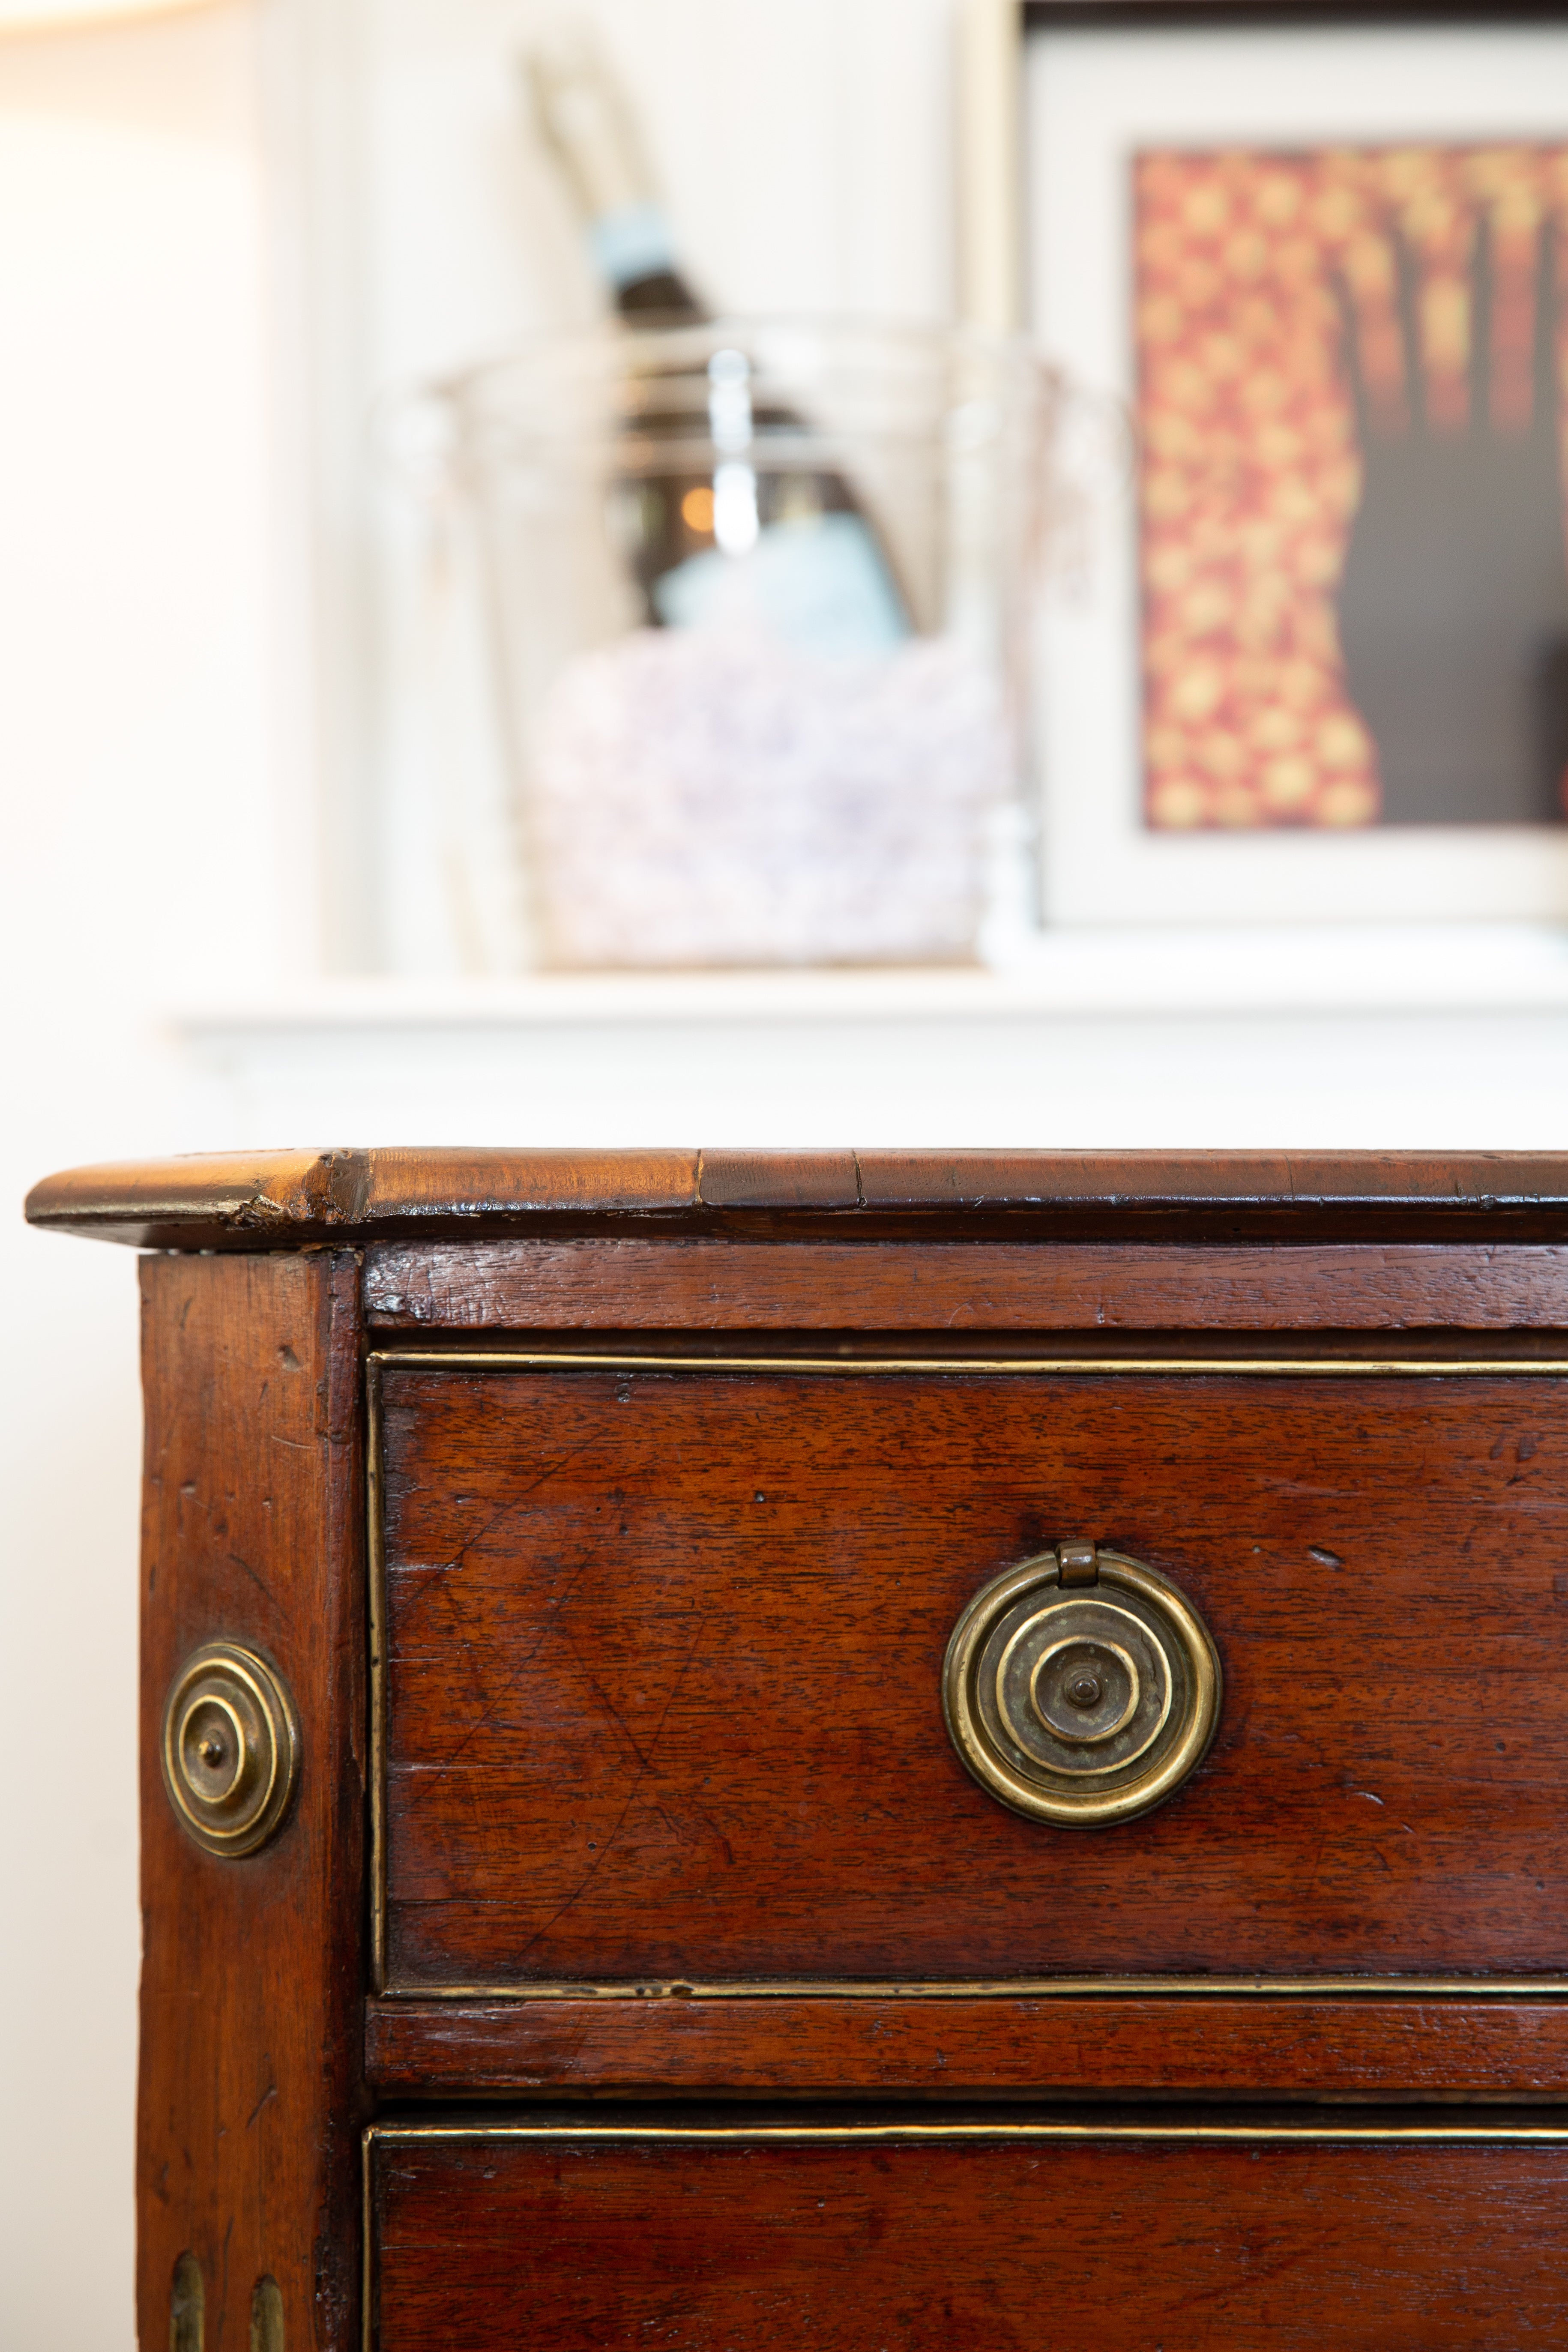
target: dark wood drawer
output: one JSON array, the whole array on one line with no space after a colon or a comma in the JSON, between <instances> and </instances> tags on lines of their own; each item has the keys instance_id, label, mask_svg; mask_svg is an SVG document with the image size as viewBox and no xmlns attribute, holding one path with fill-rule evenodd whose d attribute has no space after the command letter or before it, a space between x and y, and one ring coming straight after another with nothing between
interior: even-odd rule
<instances>
[{"instance_id":1,"label":"dark wood drawer","mask_svg":"<svg viewBox=\"0 0 1568 2352\"><path fill-rule=\"evenodd\" d=\"M141 1245L147 1434L142 1595L142 1976L137 2231L140 2342L303 2352L1523 2352L1568 2341L1562 2213L1568 2156L1568 1160L1558 1157L550 1154L328 1151L78 1171L37 1189L34 1221ZM1113 1685L1058 1635L1106 1596L1164 1593L1182 1672L1147 1657L1124 1721L1145 1790L1115 1827L1064 1829L1004 1808L959 1761L942 1704L982 1780L973 1724L993 1702L1024 1747L1059 1699L1097 1709ZM949 1643L997 1580L1026 1614Z\"/></svg>"},{"instance_id":2,"label":"dark wood drawer","mask_svg":"<svg viewBox=\"0 0 1568 2352\"><path fill-rule=\"evenodd\" d=\"M1561 1379L1526 1370L1188 1369L573 1365L388 1357L380 1370L385 1656L381 1889L384 1982L403 1993L585 1986L852 1985L1158 1976L1530 1975L1568 1966L1568 1391ZM1008 1812L967 1777L943 1729L940 1676L951 1627L977 1586L1058 1537L1110 1540L1164 1571L1205 1614L1225 1664L1224 1714L1207 1761L1163 1809L1111 1830L1061 1832Z\"/></svg>"},{"instance_id":3,"label":"dark wood drawer","mask_svg":"<svg viewBox=\"0 0 1568 2352\"><path fill-rule=\"evenodd\" d=\"M1568 2326L1568 2277L1559 2218L1568 2180L1568 2132L1537 2121L1481 2132L1430 2116L1397 2126L1343 2123L1281 2133L1239 2117L1204 2126L1006 2121L823 2126L630 2123L375 2128L369 2137L369 2210L380 2352L501 2352L523 2342L574 2352L679 2346L681 2352L922 2351L985 2345L1072 2352L1099 2341L1134 2352L1518 2352L1561 2344Z\"/></svg>"}]
</instances>

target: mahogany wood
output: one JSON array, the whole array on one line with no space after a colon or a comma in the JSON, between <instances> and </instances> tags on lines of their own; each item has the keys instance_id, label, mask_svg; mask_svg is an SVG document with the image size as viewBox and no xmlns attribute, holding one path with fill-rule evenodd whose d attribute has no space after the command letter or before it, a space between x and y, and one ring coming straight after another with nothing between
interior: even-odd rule
<instances>
[{"instance_id":1,"label":"mahogany wood","mask_svg":"<svg viewBox=\"0 0 1568 2352\"><path fill-rule=\"evenodd\" d=\"M1568 2097L1568 2003L1553 1999L1078 1995L1042 1998L597 1998L479 2003L385 2000L371 2003L367 2023L367 2074L383 2097L653 2093L988 2094L1303 2097Z\"/></svg>"},{"instance_id":2,"label":"mahogany wood","mask_svg":"<svg viewBox=\"0 0 1568 2352\"><path fill-rule=\"evenodd\" d=\"M202 2264L207 2352L250 2342L257 2281L277 2280L286 2352L360 2352L357 2131L366 2116L470 2099L515 2122L570 2098L568 2135L378 2139L374 2171L382 2352L679 2346L680 2352L918 2352L957 2345L1281 2352L1523 2352L1563 2341L1568 2270L1560 2225L1568 2125L1568 1156L340 1151L154 1163L47 1179L28 1202L35 1223L170 1250L146 1265L142 1801L145 1927L139 2156L141 2343L163 2352L175 2263ZM1219 1736L1196 1778L1164 1809L1113 1832L1055 1832L1006 1813L963 1773L941 1722L941 1659L959 1609L997 1570L1068 1535L1111 1541L1173 1576L1212 1624L1227 1678ZM240 1863L208 1856L180 1832L161 1787L157 1731L165 1690L189 1652L224 1635L255 1645L289 1682L304 1732L297 1806L274 1845ZM362 1360L369 1321L405 1339L379 1356L386 1629L389 1995L366 2000L367 1662ZM808 2094L847 2127L885 2096L943 2126L981 2101L979 2137L657 2138L655 2117L744 2119L740 2096L798 2122ZM1261 2101L1334 2132L1374 2112L1462 2140L1278 2141ZM512 1346L645 1354L635 1368L479 1369ZM1226 2138L1114 2137L1118 2101L1136 2098L1167 2132L1185 2098ZM942 1369L941 1351L1125 1360L1068 1373ZM1100 2120L1073 2144L1005 2137L1047 2095ZM1294 1375L1135 1370L1172 1354L1294 1360ZM1311 1353L1424 1363L1415 1375L1301 1370ZM1517 1373L1444 1370L1467 1353L1518 1364ZM594 2137L619 2095L637 2137ZM1203 1991L1095 1980L1205 1977ZM864 1369L881 1351L930 1367Z\"/></svg>"},{"instance_id":3,"label":"mahogany wood","mask_svg":"<svg viewBox=\"0 0 1568 2352\"><path fill-rule=\"evenodd\" d=\"M458 1150L378 1149L201 1156L76 1170L45 1179L29 1194L26 1214L36 1225L149 1247L246 1249L469 1232L490 1234L575 1220L657 1220L667 1230L742 1230L748 1219L879 1232L913 1216L922 1237L983 1232L989 1219L1057 1237L1139 1239L1141 1231L1215 1241L1464 1239L1568 1243L1568 1156L1559 1154L824 1152Z\"/></svg>"},{"instance_id":4,"label":"mahogany wood","mask_svg":"<svg viewBox=\"0 0 1568 2352\"><path fill-rule=\"evenodd\" d=\"M988 1979L1055 1973L1568 1970L1568 1384L1551 1377L1347 1378L677 1370L469 1371L436 1360L384 1373L389 1695L388 1980L402 1990L660 1980ZM1010 1814L969 1780L943 1732L939 1690L946 1639L970 1593L1005 1567L1074 1534L1114 1544L1170 1574L1205 1613L1227 1681L1218 1738L1194 1779L1160 1811L1110 1832L1056 1831Z\"/></svg>"},{"instance_id":5,"label":"mahogany wood","mask_svg":"<svg viewBox=\"0 0 1568 2352\"><path fill-rule=\"evenodd\" d=\"M922 2352L985 2346L1077 2352L1096 2342L1142 2352L1383 2352L1405 2344L1426 2352L1525 2352L1561 2345L1568 2329L1568 2253L1561 2229L1568 2147L1496 2145L1086 2142L605 2142L397 2138L376 2146L374 2166L381 2352L471 2352L528 2343L569 2352L679 2345L683 2352L866 2352L868 2347Z\"/></svg>"},{"instance_id":6,"label":"mahogany wood","mask_svg":"<svg viewBox=\"0 0 1568 2352\"><path fill-rule=\"evenodd\" d=\"M279 2283L289 2352L346 2352L358 2342L356 2131L362 2118L363 1652L357 1266L349 1255L150 1258L142 1266L146 1413L142 1634L142 1842L143 1944L138 2184L140 2343L149 2352L169 2344L171 2281L180 2255L194 2252L205 2277L206 2345L239 2347L249 2342L253 2289L264 2275ZM239 1862L205 1853L178 1827L161 1781L158 1732L166 1689L191 1650L222 1637L257 1647L287 1679L300 1717L303 1764L294 1811L269 1849Z\"/></svg>"},{"instance_id":7,"label":"mahogany wood","mask_svg":"<svg viewBox=\"0 0 1568 2352\"><path fill-rule=\"evenodd\" d=\"M1049 1330L1506 1329L1568 1328L1568 1247L1396 1244L1239 1247L1077 1244L747 1243L503 1239L486 1243L397 1241L372 1245L365 1255L366 1317L374 1328L459 1330L628 1329Z\"/></svg>"}]
</instances>

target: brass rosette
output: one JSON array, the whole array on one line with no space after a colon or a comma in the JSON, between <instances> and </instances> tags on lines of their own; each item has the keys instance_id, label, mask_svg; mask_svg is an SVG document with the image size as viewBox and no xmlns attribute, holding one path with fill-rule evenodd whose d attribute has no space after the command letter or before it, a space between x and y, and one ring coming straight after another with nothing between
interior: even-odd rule
<instances>
[{"instance_id":1,"label":"brass rosette","mask_svg":"<svg viewBox=\"0 0 1568 2352\"><path fill-rule=\"evenodd\" d=\"M1222 1696L1221 1662L1203 1619L1170 1580L1142 1561L1079 1543L1036 1557L989 1582L969 1603L951 1635L942 1678L947 1727L962 1760L985 1790L1021 1815L1067 1827L1104 1827L1144 1814L1169 1798L1202 1760L1216 1729Z\"/></svg>"},{"instance_id":2,"label":"brass rosette","mask_svg":"<svg viewBox=\"0 0 1568 2352\"><path fill-rule=\"evenodd\" d=\"M203 1645L185 1661L169 1691L163 1716L161 1748L163 1778L172 1808L186 1833L211 1853L233 1858L252 1854L267 1844L283 1822L293 1795L300 1759L298 1721L288 1686L262 1657L238 1643L222 1641Z\"/></svg>"}]
</instances>

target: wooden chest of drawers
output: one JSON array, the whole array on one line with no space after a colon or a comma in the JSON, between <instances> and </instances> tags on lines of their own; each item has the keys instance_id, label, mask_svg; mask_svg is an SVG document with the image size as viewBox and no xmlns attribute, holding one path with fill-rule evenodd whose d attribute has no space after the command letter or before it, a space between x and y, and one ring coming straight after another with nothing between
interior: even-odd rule
<instances>
[{"instance_id":1,"label":"wooden chest of drawers","mask_svg":"<svg viewBox=\"0 0 1568 2352\"><path fill-rule=\"evenodd\" d=\"M144 1958L139 2188L141 2341L178 2352L498 2352L517 2346L848 2352L1025 2341L1039 2350L1546 2347L1568 2332L1568 1160L333 1152L80 1171L37 1188L34 1222L142 1245L147 1422L142 1654Z\"/></svg>"}]
</instances>

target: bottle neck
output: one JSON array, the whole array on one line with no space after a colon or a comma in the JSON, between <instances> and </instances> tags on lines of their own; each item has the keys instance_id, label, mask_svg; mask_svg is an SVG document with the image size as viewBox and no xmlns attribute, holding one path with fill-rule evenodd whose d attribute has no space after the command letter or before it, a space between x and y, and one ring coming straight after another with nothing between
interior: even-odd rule
<instances>
[{"instance_id":1,"label":"bottle neck","mask_svg":"<svg viewBox=\"0 0 1568 2352\"><path fill-rule=\"evenodd\" d=\"M679 275L672 237L629 103L595 45L575 34L543 42L530 54L525 66L540 127L577 202L596 268L622 311L700 318L701 309Z\"/></svg>"},{"instance_id":2,"label":"bottle neck","mask_svg":"<svg viewBox=\"0 0 1568 2352\"><path fill-rule=\"evenodd\" d=\"M623 312L658 311L700 316L700 307L679 272L672 236L666 215L656 202L645 200L590 218L587 225L589 248L596 268Z\"/></svg>"},{"instance_id":3,"label":"bottle neck","mask_svg":"<svg viewBox=\"0 0 1568 2352\"><path fill-rule=\"evenodd\" d=\"M623 316L656 319L676 323L700 323L710 316L679 273L672 268L656 271L615 289L616 306Z\"/></svg>"}]
</instances>

